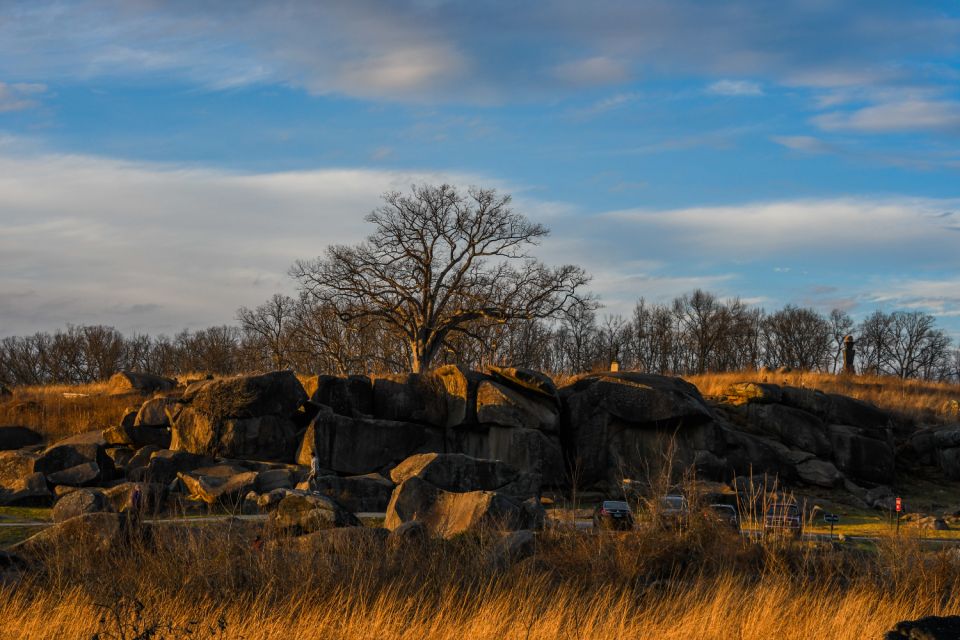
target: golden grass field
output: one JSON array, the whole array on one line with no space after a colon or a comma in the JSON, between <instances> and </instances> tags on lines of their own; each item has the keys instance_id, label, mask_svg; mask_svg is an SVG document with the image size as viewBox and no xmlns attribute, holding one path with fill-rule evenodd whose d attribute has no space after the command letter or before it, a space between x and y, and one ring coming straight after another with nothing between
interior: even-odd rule
<instances>
[{"instance_id":1,"label":"golden grass field","mask_svg":"<svg viewBox=\"0 0 960 640\"><path fill-rule=\"evenodd\" d=\"M220 528L191 533L165 531L153 541L103 553L78 542L45 558L45 569L0 592L0 637L13 639L80 638L131 638L360 639L641 638L794 639L821 637L844 639L879 638L899 620L960 611L960 594L956 594L960 565L952 552L923 552L909 539L882 541L873 552L843 551L777 542L757 544L700 524L681 534L650 529L620 536L549 532L542 534L535 557L506 565L491 564L487 557L494 539L475 536L397 549L367 541L345 548L317 547L296 552L270 546L259 552L249 549L250 532ZM155 626L157 635L142 635Z\"/></svg>"}]
</instances>

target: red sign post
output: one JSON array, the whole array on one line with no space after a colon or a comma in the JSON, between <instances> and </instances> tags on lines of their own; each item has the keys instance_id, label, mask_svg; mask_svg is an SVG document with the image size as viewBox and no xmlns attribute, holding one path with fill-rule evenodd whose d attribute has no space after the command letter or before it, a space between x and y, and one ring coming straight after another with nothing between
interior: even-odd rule
<instances>
[{"instance_id":1,"label":"red sign post","mask_svg":"<svg viewBox=\"0 0 960 640\"><path fill-rule=\"evenodd\" d=\"M900 514L902 510L902 501L901 497L896 497L895 503L896 515L896 532L898 535L899 531Z\"/></svg>"}]
</instances>

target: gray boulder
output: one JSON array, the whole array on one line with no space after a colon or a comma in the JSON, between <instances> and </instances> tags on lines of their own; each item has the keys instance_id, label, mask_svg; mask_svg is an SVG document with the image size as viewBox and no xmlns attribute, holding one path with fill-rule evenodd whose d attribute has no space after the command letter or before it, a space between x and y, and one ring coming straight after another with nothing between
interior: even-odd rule
<instances>
[{"instance_id":1,"label":"gray boulder","mask_svg":"<svg viewBox=\"0 0 960 640\"><path fill-rule=\"evenodd\" d=\"M310 397L310 401L315 404L329 406L336 414L352 417L368 416L373 414L373 386L371 381L367 376L355 375L344 378L326 375L316 377L309 386L316 386Z\"/></svg>"},{"instance_id":2,"label":"gray boulder","mask_svg":"<svg viewBox=\"0 0 960 640\"><path fill-rule=\"evenodd\" d=\"M228 476L209 476L183 472L178 473L177 477L183 484L192 499L211 505L219 504L229 507L239 506L242 498L255 486L258 472L249 471L244 473Z\"/></svg>"},{"instance_id":3,"label":"gray boulder","mask_svg":"<svg viewBox=\"0 0 960 640\"><path fill-rule=\"evenodd\" d=\"M36 460L34 464L34 470L49 475L88 463L95 463L100 472L100 478L105 480L113 478L115 469L112 460L107 454L105 448L102 444L91 442L80 442L65 440L53 445L42 453Z\"/></svg>"},{"instance_id":4,"label":"gray boulder","mask_svg":"<svg viewBox=\"0 0 960 640\"><path fill-rule=\"evenodd\" d=\"M895 460L893 448L888 440L872 437L872 432L845 425L831 424L828 429L833 455L833 462L842 472L853 479L876 483L886 483L892 480L895 469Z\"/></svg>"},{"instance_id":5,"label":"gray boulder","mask_svg":"<svg viewBox=\"0 0 960 640\"><path fill-rule=\"evenodd\" d=\"M433 535L445 538L451 538L463 533L488 530L514 530L532 528L543 522L542 511L539 502L526 504L516 499L491 491L477 491L458 493L445 491L416 476L405 481L395 489L388 507L384 526L392 530L413 519L422 522Z\"/></svg>"},{"instance_id":6,"label":"gray boulder","mask_svg":"<svg viewBox=\"0 0 960 640\"><path fill-rule=\"evenodd\" d=\"M751 427L768 436L773 437L790 447L810 452L819 457L829 457L831 452L831 444L827 434L826 425L814 415L802 410L779 404L765 404L749 404L746 409L746 416Z\"/></svg>"},{"instance_id":7,"label":"gray boulder","mask_svg":"<svg viewBox=\"0 0 960 640\"><path fill-rule=\"evenodd\" d=\"M161 448L169 448L171 441L171 432L165 427L156 427L125 425L121 425L103 431L103 437L107 444L132 446L136 448L152 445Z\"/></svg>"},{"instance_id":8,"label":"gray boulder","mask_svg":"<svg viewBox=\"0 0 960 640\"><path fill-rule=\"evenodd\" d=\"M564 423L568 445L568 459L578 459L580 482L588 485L601 480L619 484L619 474L636 475L648 469L648 459L662 457L665 446L673 446L677 464L685 466L694 462L696 450L706 450L722 454L712 412L694 386L678 378L638 373L604 373L588 375L560 390L566 408Z\"/></svg>"},{"instance_id":9,"label":"gray boulder","mask_svg":"<svg viewBox=\"0 0 960 640\"><path fill-rule=\"evenodd\" d=\"M843 476L832 463L823 460L815 459L810 459L796 465L796 473L800 480L808 484L829 488L840 486L843 482Z\"/></svg>"},{"instance_id":10,"label":"gray boulder","mask_svg":"<svg viewBox=\"0 0 960 640\"><path fill-rule=\"evenodd\" d=\"M344 477L333 475L319 476L312 481L300 483L296 488L326 495L351 512L381 512L385 511L389 503L395 484L378 473L370 474Z\"/></svg>"},{"instance_id":11,"label":"gray boulder","mask_svg":"<svg viewBox=\"0 0 960 640\"><path fill-rule=\"evenodd\" d=\"M166 396L156 396L143 403L138 411L134 421L134 426L139 427L169 427L170 423L168 411L174 409L178 400L178 397Z\"/></svg>"},{"instance_id":12,"label":"gray boulder","mask_svg":"<svg viewBox=\"0 0 960 640\"><path fill-rule=\"evenodd\" d=\"M306 393L295 375L290 370L254 376L242 376L206 381L188 388L176 408L170 412L172 439L171 448L201 455L266 460L287 461L292 457L296 444L294 440L297 430L293 420L299 409L307 400Z\"/></svg>"},{"instance_id":13,"label":"gray boulder","mask_svg":"<svg viewBox=\"0 0 960 640\"><path fill-rule=\"evenodd\" d=\"M143 394L171 390L176 386L176 381L165 377L139 372L125 371L114 374L108 381L107 386L109 394L139 393Z\"/></svg>"},{"instance_id":14,"label":"gray boulder","mask_svg":"<svg viewBox=\"0 0 960 640\"><path fill-rule=\"evenodd\" d=\"M38 507L49 506L53 500L53 494L50 492L46 478L42 473L32 473L26 475L8 486L0 487L0 505L7 506L34 506Z\"/></svg>"},{"instance_id":15,"label":"gray boulder","mask_svg":"<svg viewBox=\"0 0 960 640\"><path fill-rule=\"evenodd\" d=\"M199 468L214 465L214 460L208 457L181 451L159 450L152 453L147 464L128 470L127 475L128 479L135 482L153 482L165 485L169 485L177 476L181 472L189 472Z\"/></svg>"},{"instance_id":16,"label":"gray boulder","mask_svg":"<svg viewBox=\"0 0 960 640\"><path fill-rule=\"evenodd\" d=\"M481 381L477 387L476 406L477 421L481 423L492 423L500 426L555 431L559 422L559 408L556 400L543 394L532 392L523 393L507 386L491 381Z\"/></svg>"},{"instance_id":17,"label":"gray boulder","mask_svg":"<svg viewBox=\"0 0 960 640\"><path fill-rule=\"evenodd\" d=\"M361 526L360 522L354 515L326 496L297 492L291 492L285 496L271 513L269 522L273 529L299 535L334 527Z\"/></svg>"},{"instance_id":18,"label":"gray boulder","mask_svg":"<svg viewBox=\"0 0 960 640\"><path fill-rule=\"evenodd\" d=\"M106 497L103 491L95 489L79 489L60 498L53 507L51 516L54 522L61 522L78 516L95 513L115 512L111 503Z\"/></svg>"},{"instance_id":19,"label":"gray boulder","mask_svg":"<svg viewBox=\"0 0 960 640\"><path fill-rule=\"evenodd\" d=\"M100 467L96 462L85 462L63 470L47 474L47 480L54 485L62 485L72 487L84 487L97 484L103 479Z\"/></svg>"},{"instance_id":20,"label":"gray boulder","mask_svg":"<svg viewBox=\"0 0 960 640\"><path fill-rule=\"evenodd\" d=\"M322 467L330 469L338 473L355 475L384 471L413 454L426 451L442 451L444 447L443 431L420 424L377 419L351 418L335 414L329 408L320 412L307 429L295 460L302 465L309 465L312 455L315 451Z\"/></svg>"},{"instance_id":21,"label":"gray boulder","mask_svg":"<svg viewBox=\"0 0 960 640\"><path fill-rule=\"evenodd\" d=\"M34 465L39 455L31 452L15 450L17 451L0 451L0 488L8 488L19 482L25 477L34 473Z\"/></svg>"},{"instance_id":22,"label":"gray boulder","mask_svg":"<svg viewBox=\"0 0 960 640\"><path fill-rule=\"evenodd\" d=\"M55 524L13 546L8 550L24 557L32 559L41 559L47 554L79 547L86 551L108 552L120 547L131 539L129 535L128 518L121 514L105 512L97 512L78 516Z\"/></svg>"},{"instance_id":23,"label":"gray boulder","mask_svg":"<svg viewBox=\"0 0 960 640\"><path fill-rule=\"evenodd\" d=\"M448 454L426 453L412 456L403 461L390 472L390 476L394 483L399 485L412 478L418 478L444 491L453 492L488 491L525 499L539 494L539 479L523 472L510 465L498 460L480 459L461 454Z\"/></svg>"}]
</instances>

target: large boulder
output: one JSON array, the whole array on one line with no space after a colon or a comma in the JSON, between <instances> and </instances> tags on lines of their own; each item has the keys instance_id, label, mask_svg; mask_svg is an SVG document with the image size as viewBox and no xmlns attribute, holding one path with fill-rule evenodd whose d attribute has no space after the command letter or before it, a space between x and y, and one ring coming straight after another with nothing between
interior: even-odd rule
<instances>
[{"instance_id":1,"label":"large boulder","mask_svg":"<svg viewBox=\"0 0 960 640\"><path fill-rule=\"evenodd\" d=\"M453 365L448 365L427 373L394 375L377 378L373 385L374 414L376 418L397 421L418 423L441 428L450 427L475 421L475 406L476 384L485 377L481 374Z\"/></svg>"},{"instance_id":2,"label":"large boulder","mask_svg":"<svg viewBox=\"0 0 960 640\"><path fill-rule=\"evenodd\" d=\"M796 472L800 480L808 484L830 488L840 486L843 482L843 476L832 463L814 458L803 461L796 465Z\"/></svg>"},{"instance_id":3,"label":"large boulder","mask_svg":"<svg viewBox=\"0 0 960 640\"><path fill-rule=\"evenodd\" d=\"M337 414L352 417L368 416L373 414L373 386L369 377L360 375L354 375L343 378L329 375L320 375L308 382L308 386L314 387L310 396L310 400L313 404L328 406Z\"/></svg>"},{"instance_id":4,"label":"large boulder","mask_svg":"<svg viewBox=\"0 0 960 640\"><path fill-rule=\"evenodd\" d=\"M230 507L239 505L244 497L255 485L258 476L257 472L250 471L229 476L209 476L182 472L177 474L178 479L183 483L191 499L203 502L209 505L220 504Z\"/></svg>"},{"instance_id":5,"label":"large boulder","mask_svg":"<svg viewBox=\"0 0 960 640\"><path fill-rule=\"evenodd\" d=\"M442 451L444 447L443 431L420 424L377 419L351 418L336 414L327 408L320 411L307 430L295 459L301 465L309 465L313 454L317 454L321 466L343 474L362 474L385 471L411 455L426 451Z\"/></svg>"},{"instance_id":6,"label":"large boulder","mask_svg":"<svg viewBox=\"0 0 960 640\"><path fill-rule=\"evenodd\" d=\"M113 477L115 471L112 459L108 456L103 445L95 442L79 442L68 439L54 444L43 452L34 463L34 470L49 475L88 463L95 463L99 470L101 479L109 479Z\"/></svg>"},{"instance_id":7,"label":"large boulder","mask_svg":"<svg viewBox=\"0 0 960 640\"><path fill-rule=\"evenodd\" d=\"M526 503L493 491L475 491L459 493L445 491L418 477L413 477L406 480L395 489L388 507L384 526L392 530L409 521L416 520L422 522L433 535L445 538L450 538L467 532L489 530L515 530L532 528L543 522L543 510L536 498Z\"/></svg>"},{"instance_id":8,"label":"large boulder","mask_svg":"<svg viewBox=\"0 0 960 640\"><path fill-rule=\"evenodd\" d=\"M144 402L139 409L134 420L134 426L139 427L169 427L170 423L168 411L174 409L178 401L177 397L166 395L158 395Z\"/></svg>"},{"instance_id":9,"label":"large boulder","mask_svg":"<svg viewBox=\"0 0 960 640\"><path fill-rule=\"evenodd\" d=\"M872 483L890 483L895 471L895 460L893 448L888 440L872 437L873 432L847 425L829 425L828 430L832 448L833 461L842 472L853 479L866 481Z\"/></svg>"},{"instance_id":10,"label":"large boulder","mask_svg":"<svg viewBox=\"0 0 960 640\"><path fill-rule=\"evenodd\" d=\"M129 480L137 482L153 482L168 485L175 479L180 472L189 472L199 468L214 465L214 460L208 457L181 451L159 450L153 452L145 465L134 468L128 468L127 476Z\"/></svg>"},{"instance_id":11,"label":"large boulder","mask_svg":"<svg viewBox=\"0 0 960 640\"><path fill-rule=\"evenodd\" d=\"M0 451L4 451L15 450L39 444L44 440L41 435L35 431L27 427L21 426L0 426Z\"/></svg>"},{"instance_id":12,"label":"large boulder","mask_svg":"<svg viewBox=\"0 0 960 640\"><path fill-rule=\"evenodd\" d=\"M162 448L168 448L171 443L171 434L168 428L164 427L132 426L132 425L123 424L103 431L103 437L107 444L114 445L126 445L140 448L148 445L152 445Z\"/></svg>"},{"instance_id":13,"label":"large boulder","mask_svg":"<svg viewBox=\"0 0 960 640\"><path fill-rule=\"evenodd\" d=\"M317 476L313 481L300 483L298 489L305 490L326 495L351 512L382 512L386 510L395 484L376 472L370 474L343 477L334 475Z\"/></svg>"},{"instance_id":14,"label":"large boulder","mask_svg":"<svg viewBox=\"0 0 960 640\"><path fill-rule=\"evenodd\" d=\"M38 472L28 474L12 483L8 486L0 487L0 506L48 506L53 500L53 494L50 492L46 478L43 474Z\"/></svg>"},{"instance_id":15,"label":"large boulder","mask_svg":"<svg viewBox=\"0 0 960 640\"><path fill-rule=\"evenodd\" d=\"M793 448L811 452L819 457L829 457L831 452L831 443L827 433L827 426L814 415L802 410L779 404L749 404L745 410L750 427L769 437L772 437Z\"/></svg>"},{"instance_id":16,"label":"large boulder","mask_svg":"<svg viewBox=\"0 0 960 640\"><path fill-rule=\"evenodd\" d=\"M291 459L296 445L294 440L297 428L293 420L301 406L307 401L306 393L296 376L289 370L259 375L233 377L207 381L188 388L176 408L170 412L172 439L171 448L201 455L284 461Z\"/></svg>"},{"instance_id":17,"label":"large boulder","mask_svg":"<svg viewBox=\"0 0 960 640\"><path fill-rule=\"evenodd\" d=\"M128 532L129 519L123 514L101 512L81 515L55 524L45 529L25 540L12 546L9 550L24 557L38 559L49 553L61 552L79 546L84 549L106 552L118 547L130 539Z\"/></svg>"},{"instance_id":18,"label":"large boulder","mask_svg":"<svg viewBox=\"0 0 960 640\"><path fill-rule=\"evenodd\" d=\"M95 489L78 489L67 494L59 499L53 507L51 516L54 522L61 522L79 516L94 513L111 512L116 511L102 490Z\"/></svg>"},{"instance_id":19,"label":"large boulder","mask_svg":"<svg viewBox=\"0 0 960 640\"><path fill-rule=\"evenodd\" d=\"M648 469L650 459L661 457L666 449L672 450L678 465L694 464L697 450L717 452L721 444L713 421L714 417L696 387L678 378L638 373L603 373L589 375L560 390L565 405L564 428L568 460L575 461L580 483L591 484L602 480L619 485L618 475L622 473L633 475Z\"/></svg>"},{"instance_id":20,"label":"large boulder","mask_svg":"<svg viewBox=\"0 0 960 640\"><path fill-rule=\"evenodd\" d=\"M96 462L86 462L47 475L47 480L53 485L61 485L71 487L82 487L94 485L100 483L103 478L102 472L99 466Z\"/></svg>"},{"instance_id":21,"label":"large boulder","mask_svg":"<svg viewBox=\"0 0 960 640\"><path fill-rule=\"evenodd\" d=\"M960 616L928 616L915 620L898 622L894 628L885 634L884 640L955 640L960 637Z\"/></svg>"},{"instance_id":22,"label":"large boulder","mask_svg":"<svg viewBox=\"0 0 960 640\"><path fill-rule=\"evenodd\" d=\"M270 516L270 523L273 528L296 535L300 535L332 527L361 526L360 521L352 514L327 496L298 492L290 492L280 502Z\"/></svg>"},{"instance_id":23,"label":"large boulder","mask_svg":"<svg viewBox=\"0 0 960 640\"><path fill-rule=\"evenodd\" d=\"M557 401L552 397L536 392L522 392L490 380L480 382L477 389L476 404L477 421L481 423L491 423L507 427L555 431L559 422L559 409Z\"/></svg>"},{"instance_id":24,"label":"large boulder","mask_svg":"<svg viewBox=\"0 0 960 640\"><path fill-rule=\"evenodd\" d=\"M539 482L537 478L499 460L480 459L461 454L448 454L426 453L412 456L402 462L391 471L390 476L394 483L401 484L412 478L418 478L444 491L452 492L489 491L522 498L539 495Z\"/></svg>"},{"instance_id":25,"label":"large boulder","mask_svg":"<svg viewBox=\"0 0 960 640\"><path fill-rule=\"evenodd\" d=\"M558 405L559 401L558 391L552 379L544 373L529 369L509 367L488 366L487 372L498 382L506 385L526 394L533 394L543 399L549 400Z\"/></svg>"},{"instance_id":26,"label":"large boulder","mask_svg":"<svg viewBox=\"0 0 960 640\"><path fill-rule=\"evenodd\" d=\"M113 394L139 393L144 394L170 390L176 387L176 381L165 377L146 373L129 371L119 371L108 380L107 387L108 392Z\"/></svg>"},{"instance_id":27,"label":"large boulder","mask_svg":"<svg viewBox=\"0 0 960 640\"><path fill-rule=\"evenodd\" d=\"M25 451L14 450L16 451L0 451L0 488L4 487L8 488L12 486L34 472L34 466L39 454Z\"/></svg>"}]
</instances>

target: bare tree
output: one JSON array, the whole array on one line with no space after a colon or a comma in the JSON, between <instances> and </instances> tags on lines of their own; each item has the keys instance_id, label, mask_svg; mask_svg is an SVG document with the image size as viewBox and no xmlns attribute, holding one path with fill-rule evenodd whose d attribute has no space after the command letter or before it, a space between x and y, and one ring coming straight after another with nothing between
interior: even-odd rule
<instances>
[{"instance_id":1,"label":"bare tree","mask_svg":"<svg viewBox=\"0 0 960 640\"><path fill-rule=\"evenodd\" d=\"M291 271L305 293L338 309L344 322L377 317L409 345L411 369L415 372L426 371L454 336L476 337L478 328L512 320L556 317L572 304L584 300L578 291L590 280L580 267L569 265L551 268L531 259L526 251L549 233L546 228L511 210L509 196L502 196L490 189L470 189L465 195L450 185L414 187L408 196L395 191L384 195L385 204L365 218L376 227L366 242L351 246L330 246L324 257L295 263Z\"/></svg>"},{"instance_id":2,"label":"bare tree","mask_svg":"<svg viewBox=\"0 0 960 640\"><path fill-rule=\"evenodd\" d=\"M289 296L275 293L269 300L253 309L242 307L237 311L237 317L244 332L262 343L268 351L273 369L278 370L288 367L290 351L292 347L293 335L290 329L290 325L296 313L297 301Z\"/></svg>"}]
</instances>

